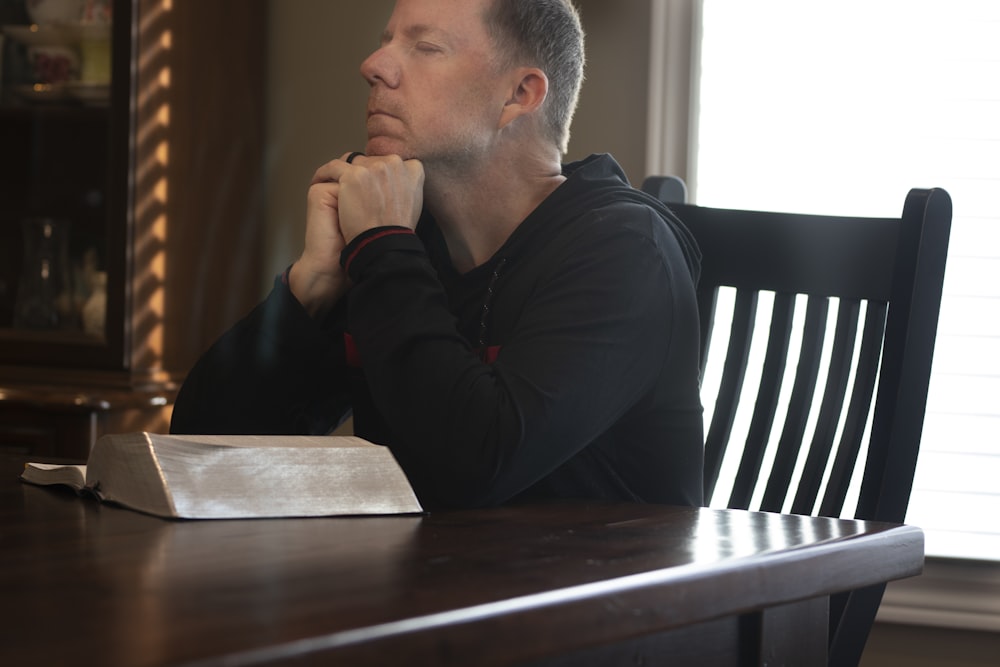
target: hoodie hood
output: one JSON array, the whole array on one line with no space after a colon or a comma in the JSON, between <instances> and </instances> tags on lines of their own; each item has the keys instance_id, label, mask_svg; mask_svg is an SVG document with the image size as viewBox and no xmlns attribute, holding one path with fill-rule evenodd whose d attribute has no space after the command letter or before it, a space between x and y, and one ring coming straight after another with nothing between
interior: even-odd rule
<instances>
[{"instance_id":1,"label":"hoodie hood","mask_svg":"<svg viewBox=\"0 0 1000 667\"><path fill-rule=\"evenodd\" d=\"M702 255L695 238L679 218L660 200L631 186L626 175L614 158L607 154L595 154L583 160L564 165L563 173L567 178L567 184L571 180L578 183L576 190L587 193L570 201L560 200L557 205L567 207L575 214L580 214L607 203L629 201L647 206L655 211L675 237L682 251L693 281L696 285L700 275Z\"/></svg>"}]
</instances>

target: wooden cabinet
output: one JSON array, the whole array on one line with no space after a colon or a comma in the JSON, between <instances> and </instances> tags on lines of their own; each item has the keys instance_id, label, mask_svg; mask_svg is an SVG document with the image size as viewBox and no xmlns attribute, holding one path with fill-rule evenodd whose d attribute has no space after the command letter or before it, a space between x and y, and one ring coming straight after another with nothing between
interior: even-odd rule
<instances>
[{"instance_id":1,"label":"wooden cabinet","mask_svg":"<svg viewBox=\"0 0 1000 667\"><path fill-rule=\"evenodd\" d=\"M167 429L170 407L180 381L201 352L258 300L261 261L266 48L266 0L114 0L109 38L111 79L105 96L80 97L65 89L28 91L28 81L5 81L0 102L0 350L0 448L84 459L95 438L108 431ZM3 52L13 53L8 34ZM9 58L3 74L13 76Z\"/></svg>"}]
</instances>

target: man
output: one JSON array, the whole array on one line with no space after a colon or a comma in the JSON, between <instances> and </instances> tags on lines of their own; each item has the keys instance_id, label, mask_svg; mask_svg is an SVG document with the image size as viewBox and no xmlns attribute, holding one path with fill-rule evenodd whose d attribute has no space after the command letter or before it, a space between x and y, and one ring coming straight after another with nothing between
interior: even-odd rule
<instances>
[{"instance_id":1,"label":"man","mask_svg":"<svg viewBox=\"0 0 1000 667\"><path fill-rule=\"evenodd\" d=\"M378 48L360 67L370 87L366 149L320 166L309 189L305 249L264 303L213 346L193 369L176 400L173 432L325 433L351 413L357 435L390 447L426 507L487 505L550 498L589 498L686 504L701 504L702 428L698 384L698 328L694 286L700 255L686 231L660 203L630 188L618 165L607 155L564 167L560 164L582 77L584 38L570 0L398 0Z\"/></svg>"}]
</instances>

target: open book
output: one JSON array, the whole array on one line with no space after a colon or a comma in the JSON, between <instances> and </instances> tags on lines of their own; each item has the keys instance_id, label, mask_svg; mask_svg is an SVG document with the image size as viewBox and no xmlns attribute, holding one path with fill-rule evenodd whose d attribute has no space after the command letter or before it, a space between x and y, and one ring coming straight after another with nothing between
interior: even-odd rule
<instances>
[{"instance_id":1,"label":"open book","mask_svg":"<svg viewBox=\"0 0 1000 667\"><path fill-rule=\"evenodd\" d=\"M423 511L409 483L389 449L353 436L197 436L138 433L102 436L94 446L86 466L27 463L21 480L40 485L61 484L92 492L102 500L161 517L209 519L416 513Z\"/></svg>"}]
</instances>

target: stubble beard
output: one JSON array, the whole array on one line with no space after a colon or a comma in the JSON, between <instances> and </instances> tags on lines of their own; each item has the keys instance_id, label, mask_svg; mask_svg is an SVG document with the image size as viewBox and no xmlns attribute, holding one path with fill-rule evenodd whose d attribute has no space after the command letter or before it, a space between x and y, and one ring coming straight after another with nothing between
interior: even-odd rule
<instances>
[{"instance_id":1,"label":"stubble beard","mask_svg":"<svg viewBox=\"0 0 1000 667\"><path fill-rule=\"evenodd\" d=\"M368 121L368 141L366 145L366 155L396 155L405 160L414 159L421 161L427 176L464 179L481 170L484 164L488 161L493 141L481 130L481 126L474 121L449 133L435 137L421 136L419 132L414 132L409 122L403 119L403 114L390 111L396 121L386 121L381 119ZM480 119L483 124L487 119Z\"/></svg>"}]
</instances>

